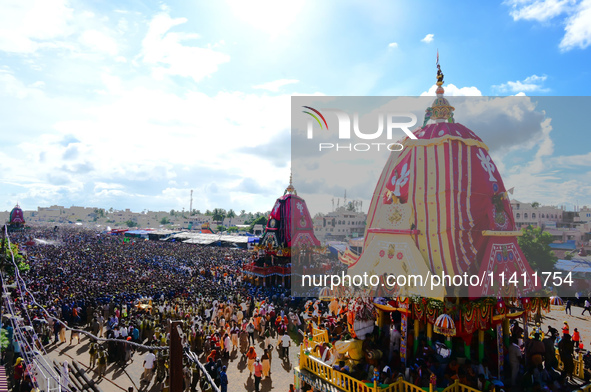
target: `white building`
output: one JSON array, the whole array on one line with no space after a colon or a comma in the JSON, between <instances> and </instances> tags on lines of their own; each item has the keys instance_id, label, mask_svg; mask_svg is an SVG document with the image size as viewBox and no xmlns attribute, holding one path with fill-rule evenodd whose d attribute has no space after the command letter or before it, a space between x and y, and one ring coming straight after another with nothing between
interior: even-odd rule
<instances>
[{"instance_id":1,"label":"white building","mask_svg":"<svg viewBox=\"0 0 591 392\"><path fill-rule=\"evenodd\" d=\"M554 206L542 206L532 207L532 203L524 203L517 200L511 200L511 205L514 218L518 230L527 226L539 227L543 226L550 228L563 227L563 216L565 211L562 208Z\"/></svg>"},{"instance_id":2,"label":"white building","mask_svg":"<svg viewBox=\"0 0 591 392\"><path fill-rule=\"evenodd\" d=\"M364 235L367 216L365 213L356 211L346 207L338 207L335 211L324 214L318 214L313 218L314 226L314 231L317 238L323 242L333 240L338 240L340 241L352 238L360 237Z\"/></svg>"}]
</instances>

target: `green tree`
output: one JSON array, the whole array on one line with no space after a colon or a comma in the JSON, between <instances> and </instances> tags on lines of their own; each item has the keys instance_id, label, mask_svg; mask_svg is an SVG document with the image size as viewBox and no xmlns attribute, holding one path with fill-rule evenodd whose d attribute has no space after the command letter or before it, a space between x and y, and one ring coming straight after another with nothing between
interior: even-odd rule
<instances>
[{"instance_id":1,"label":"green tree","mask_svg":"<svg viewBox=\"0 0 591 392\"><path fill-rule=\"evenodd\" d=\"M24 272L29 270L29 266L26 262L25 257L19 253L17 244L11 243L9 248L8 242L5 242L4 247L4 254L0 254L0 259L4 262L5 270L9 275L14 273L14 265L12 262L12 255L14 255L14 260L20 272ZM12 249L12 254L10 253Z\"/></svg>"},{"instance_id":2,"label":"green tree","mask_svg":"<svg viewBox=\"0 0 591 392\"><path fill-rule=\"evenodd\" d=\"M540 203L538 202L532 202L531 205L533 208L538 208L540 205Z\"/></svg>"},{"instance_id":3,"label":"green tree","mask_svg":"<svg viewBox=\"0 0 591 392\"><path fill-rule=\"evenodd\" d=\"M264 227L262 228L266 227L267 222L267 218L265 216L261 216L253 220L249 227L248 231L249 233L253 233L254 229L254 227L256 224L260 224Z\"/></svg>"},{"instance_id":4,"label":"green tree","mask_svg":"<svg viewBox=\"0 0 591 392\"><path fill-rule=\"evenodd\" d=\"M208 208L205 213L206 216L211 216L212 214L212 213Z\"/></svg>"},{"instance_id":5,"label":"green tree","mask_svg":"<svg viewBox=\"0 0 591 392\"><path fill-rule=\"evenodd\" d=\"M1 329L0 330L0 350L3 351L8 348L9 343L8 334L7 330L3 328Z\"/></svg>"},{"instance_id":6,"label":"green tree","mask_svg":"<svg viewBox=\"0 0 591 392\"><path fill-rule=\"evenodd\" d=\"M541 272L549 272L553 271L557 258L549 245L554 241L551 233L543 232L541 228L535 228L530 225L522 230L523 234L522 236L518 237L518 243L524 254L526 259L534 270Z\"/></svg>"},{"instance_id":7,"label":"green tree","mask_svg":"<svg viewBox=\"0 0 591 392\"><path fill-rule=\"evenodd\" d=\"M137 222L136 222L132 220L126 220L128 221L124 222L127 226L131 228L131 227L135 227L137 226Z\"/></svg>"},{"instance_id":8,"label":"green tree","mask_svg":"<svg viewBox=\"0 0 591 392\"><path fill-rule=\"evenodd\" d=\"M231 227L228 227L227 231L230 233L238 232L239 231L238 227L234 226L229 226Z\"/></svg>"},{"instance_id":9,"label":"green tree","mask_svg":"<svg viewBox=\"0 0 591 392\"><path fill-rule=\"evenodd\" d=\"M165 225L170 223L170 222L167 217L163 217L160 221L160 224Z\"/></svg>"},{"instance_id":10,"label":"green tree","mask_svg":"<svg viewBox=\"0 0 591 392\"><path fill-rule=\"evenodd\" d=\"M215 208L212 213L212 217L214 221L223 222L224 219L226 215L226 211L224 209L220 208Z\"/></svg>"},{"instance_id":11,"label":"green tree","mask_svg":"<svg viewBox=\"0 0 591 392\"><path fill-rule=\"evenodd\" d=\"M226 228L222 225L218 225L216 229L218 232L222 232L226 230Z\"/></svg>"},{"instance_id":12,"label":"green tree","mask_svg":"<svg viewBox=\"0 0 591 392\"><path fill-rule=\"evenodd\" d=\"M246 213L246 212L243 208L240 212L240 216L244 216Z\"/></svg>"},{"instance_id":13,"label":"green tree","mask_svg":"<svg viewBox=\"0 0 591 392\"><path fill-rule=\"evenodd\" d=\"M171 216L175 216L176 213L174 209L171 209L170 214Z\"/></svg>"},{"instance_id":14,"label":"green tree","mask_svg":"<svg viewBox=\"0 0 591 392\"><path fill-rule=\"evenodd\" d=\"M230 219L229 224L230 226L231 224L231 222L232 218L236 217L236 214L233 209L229 209L231 210L228 210L226 217Z\"/></svg>"}]
</instances>

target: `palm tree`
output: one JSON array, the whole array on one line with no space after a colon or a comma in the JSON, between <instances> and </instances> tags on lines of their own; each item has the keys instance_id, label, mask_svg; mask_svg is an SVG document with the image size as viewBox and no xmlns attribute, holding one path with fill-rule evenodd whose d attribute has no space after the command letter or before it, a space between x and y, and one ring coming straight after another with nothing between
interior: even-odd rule
<instances>
[{"instance_id":1,"label":"palm tree","mask_svg":"<svg viewBox=\"0 0 591 392\"><path fill-rule=\"evenodd\" d=\"M226 217L230 219L229 224L230 227L231 225L231 219L235 217L236 217L236 215L234 211L232 210L234 209L230 209L227 213Z\"/></svg>"},{"instance_id":2,"label":"palm tree","mask_svg":"<svg viewBox=\"0 0 591 392\"><path fill-rule=\"evenodd\" d=\"M215 208L212 213L212 217L214 221L218 221L223 223L224 218L226 214L226 211L223 209L219 208Z\"/></svg>"}]
</instances>

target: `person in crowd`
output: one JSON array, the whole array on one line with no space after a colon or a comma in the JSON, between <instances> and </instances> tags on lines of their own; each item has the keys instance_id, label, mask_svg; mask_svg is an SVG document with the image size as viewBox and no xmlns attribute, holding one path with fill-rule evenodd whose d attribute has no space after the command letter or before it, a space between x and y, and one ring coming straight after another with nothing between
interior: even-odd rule
<instances>
[{"instance_id":1,"label":"person in crowd","mask_svg":"<svg viewBox=\"0 0 591 392\"><path fill-rule=\"evenodd\" d=\"M265 348L264 351L262 358L261 356L262 372L262 377L267 378L271 377L270 376L270 368L271 370L270 356L269 349Z\"/></svg>"},{"instance_id":2,"label":"person in crowd","mask_svg":"<svg viewBox=\"0 0 591 392\"><path fill-rule=\"evenodd\" d=\"M282 356L285 361L289 361L289 348L291 344L291 339L287 333L288 332L284 332L282 337L281 338Z\"/></svg>"},{"instance_id":3,"label":"person in crowd","mask_svg":"<svg viewBox=\"0 0 591 392\"><path fill-rule=\"evenodd\" d=\"M262 364L260 363L260 359L257 357L255 361L254 366L255 392L259 392L260 390L260 384L262 376Z\"/></svg>"},{"instance_id":4,"label":"person in crowd","mask_svg":"<svg viewBox=\"0 0 591 392\"><path fill-rule=\"evenodd\" d=\"M149 351L144 357L143 366L144 371L141 378L143 380L150 381L152 377L155 366L156 358L156 356L153 351Z\"/></svg>"},{"instance_id":5,"label":"person in crowd","mask_svg":"<svg viewBox=\"0 0 591 392\"><path fill-rule=\"evenodd\" d=\"M511 344L508 349L508 361L510 366L511 382L511 386L517 386L517 382L520 371L520 369L522 354L520 347L518 346L517 337L512 337Z\"/></svg>"},{"instance_id":6,"label":"person in crowd","mask_svg":"<svg viewBox=\"0 0 591 392\"><path fill-rule=\"evenodd\" d=\"M257 355L254 346L250 346L250 347L246 355L247 359L247 364L249 371L251 375L254 370L254 363L257 357Z\"/></svg>"},{"instance_id":7,"label":"person in crowd","mask_svg":"<svg viewBox=\"0 0 591 392\"><path fill-rule=\"evenodd\" d=\"M223 366L219 376L220 382L220 391L223 392L227 392L228 390L228 382L229 384L228 378L226 372L226 366Z\"/></svg>"},{"instance_id":8,"label":"person in crowd","mask_svg":"<svg viewBox=\"0 0 591 392\"><path fill-rule=\"evenodd\" d=\"M558 343L558 348L561 362L563 363L563 374L568 379L572 380L572 374L574 370L574 357L573 359L574 350L573 343L570 335L566 333Z\"/></svg>"}]
</instances>

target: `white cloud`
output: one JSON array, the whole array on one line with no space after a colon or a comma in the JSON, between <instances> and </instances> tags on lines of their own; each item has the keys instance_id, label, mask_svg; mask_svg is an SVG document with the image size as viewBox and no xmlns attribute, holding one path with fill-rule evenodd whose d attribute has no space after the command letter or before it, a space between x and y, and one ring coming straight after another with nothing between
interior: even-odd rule
<instances>
[{"instance_id":1,"label":"white cloud","mask_svg":"<svg viewBox=\"0 0 591 392\"><path fill-rule=\"evenodd\" d=\"M47 43L53 43L56 39L64 37L70 33L68 25L73 16L73 9L69 7L66 0L7 0L2 2L2 10L0 14L0 51L16 53L33 53Z\"/></svg>"},{"instance_id":2,"label":"white cloud","mask_svg":"<svg viewBox=\"0 0 591 392\"><path fill-rule=\"evenodd\" d=\"M8 70L4 70L0 69L0 99L4 96L12 98L24 99L33 95L37 95L42 91L37 88L44 86L44 82L39 81L27 86L21 81L16 78L13 73Z\"/></svg>"},{"instance_id":3,"label":"white cloud","mask_svg":"<svg viewBox=\"0 0 591 392\"><path fill-rule=\"evenodd\" d=\"M502 92L519 93L515 95L524 94L526 92L530 93L535 92L546 92L550 90L543 87L543 82L547 79L546 75L539 76L537 75L532 75L521 81L509 81L500 85L495 85L492 87Z\"/></svg>"},{"instance_id":4,"label":"white cloud","mask_svg":"<svg viewBox=\"0 0 591 392\"><path fill-rule=\"evenodd\" d=\"M470 87L464 87L460 88L452 84L446 85L448 86L443 86L445 91L445 96L482 96L481 92L478 88L474 86ZM420 96L436 96L436 90L438 86L434 84L430 88L429 90L420 94Z\"/></svg>"},{"instance_id":5,"label":"white cloud","mask_svg":"<svg viewBox=\"0 0 591 392\"><path fill-rule=\"evenodd\" d=\"M227 0L227 9L230 10L237 19L246 23L256 29L273 36L277 36L290 31L291 26L298 20L298 17L303 10L310 9L306 6L306 2L301 0L296 0L285 2L279 2L275 0L251 0L247 1L241 0Z\"/></svg>"},{"instance_id":6,"label":"white cloud","mask_svg":"<svg viewBox=\"0 0 591 392\"><path fill-rule=\"evenodd\" d=\"M95 30L88 30L83 32L80 36L79 40L82 44L91 49L111 55L116 55L118 52L118 48L117 41L113 38L102 32Z\"/></svg>"},{"instance_id":7,"label":"white cloud","mask_svg":"<svg viewBox=\"0 0 591 392\"><path fill-rule=\"evenodd\" d=\"M545 22L563 15L565 16L558 23L565 24L565 33L558 47L563 51L567 51L576 48L584 49L591 45L591 0L511 0L504 3L512 7L510 14L515 21L526 20L541 22Z\"/></svg>"},{"instance_id":8,"label":"white cloud","mask_svg":"<svg viewBox=\"0 0 591 392\"><path fill-rule=\"evenodd\" d=\"M578 47L584 49L591 45L591 0L583 0L579 5L575 14L571 15L566 21L565 34L560 44L560 48L566 51Z\"/></svg>"},{"instance_id":9,"label":"white cloud","mask_svg":"<svg viewBox=\"0 0 591 392\"><path fill-rule=\"evenodd\" d=\"M3 193L12 192L13 196L28 205L75 204L126 207L138 205L152 209L162 206L166 209L182 207L188 193L183 190L172 196L170 180L180 184L189 183L199 197L199 208L230 207L257 211L268 207L285 187L288 177L289 152L272 164L264 158L243 154L240 149L267 144L280 132L285 132L290 126L290 95L262 96L237 92L221 92L211 96L195 91L181 94L163 89L163 85L137 85L106 69L100 74L104 90L99 98L94 94L88 97L50 98L41 90L28 86L7 70L0 72L0 100L13 115L0 118L0 127L9 128L15 123L22 132L10 136L10 141L0 153L0 170L6 174L0 181ZM243 197L235 187L236 178L257 180L250 168L265 166L269 194ZM27 108L35 116L24 116L17 108ZM8 183L20 184L13 190L7 190ZM219 189L220 193L212 193L210 189Z\"/></svg>"},{"instance_id":10,"label":"white cloud","mask_svg":"<svg viewBox=\"0 0 591 392\"><path fill-rule=\"evenodd\" d=\"M516 22L521 19L526 20L546 21L570 10L575 2L572 0L525 0L514 0L506 3L512 6L510 14Z\"/></svg>"},{"instance_id":11,"label":"white cloud","mask_svg":"<svg viewBox=\"0 0 591 392\"><path fill-rule=\"evenodd\" d=\"M94 188L94 192L98 192L104 190L124 189L123 185L115 183L96 182Z\"/></svg>"},{"instance_id":12,"label":"white cloud","mask_svg":"<svg viewBox=\"0 0 591 392\"><path fill-rule=\"evenodd\" d=\"M390 43L388 45L389 48L396 48L398 47L398 43L394 42Z\"/></svg>"},{"instance_id":13,"label":"white cloud","mask_svg":"<svg viewBox=\"0 0 591 392\"><path fill-rule=\"evenodd\" d=\"M282 79L270 82L269 82L262 84L253 86L252 88L255 89L260 89L267 90L273 92L277 92L281 89L280 88L286 85L292 84L299 83L299 80L295 79Z\"/></svg>"},{"instance_id":14,"label":"white cloud","mask_svg":"<svg viewBox=\"0 0 591 392\"><path fill-rule=\"evenodd\" d=\"M192 77L195 81L199 81L217 71L219 65L229 61L230 57L223 53L211 49L194 46L185 46L181 42L198 38L198 34L191 33L169 32L172 27L186 23L187 18L177 18L173 19L166 13L160 13L154 17L150 23L148 32L142 43L142 54L144 62L153 66L153 75L159 79L165 74Z\"/></svg>"},{"instance_id":15,"label":"white cloud","mask_svg":"<svg viewBox=\"0 0 591 392\"><path fill-rule=\"evenodd\" d=\"M588 154L574 155L556 157L552 159L552 163L560 167L565 167L580 166L587 167L591 166L591 153L586 153Z\"/></svg>"},{"instance_id":16,"label":"white cloud","mask_svg":"<svg viewBox=\"0 0 591 392\"><path fill-rule=\"evenodd\" d=\"M429 43L433 41L434 39L434 34L427 34L422 40L421 38L421 42Z\"/></svg>"}]
</instances>

